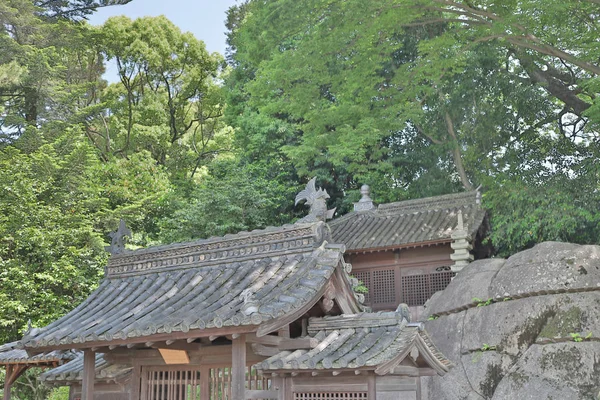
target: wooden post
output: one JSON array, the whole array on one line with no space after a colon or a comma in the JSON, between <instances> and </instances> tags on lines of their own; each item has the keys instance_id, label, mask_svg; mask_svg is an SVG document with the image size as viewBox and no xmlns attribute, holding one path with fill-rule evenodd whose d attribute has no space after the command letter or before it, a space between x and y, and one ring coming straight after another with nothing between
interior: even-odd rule
<instances>
[{"instance_id":1,"label":"wooden post","mask_svg":"<svg viewBox=\"0 0 600 400\"><path fill-rule=\"evenodd\" d=\"M10 380L14 369L14 366L8 365L6 367L6 372L4 386L3 392L4 390L3 399L6 400L10 400L11 384Z\"/></svg>"},{"instance_id":2,"label":"wooden post","mask_svg":"<svg viewBox=\"0 0 600 400\"><path fill-rule=\"evenodd\" d=\"M84 351L84 355L82 387L82 400L94 400L94 392L95 370L95 354L92 350L86 349Z\"/></svg>"},{"instance_id":3,"label":"wooden post","mask_svg":"<svg viewBox=\"0 0 600 400\"><path fill-rule=\"evenodd\" d=\"M372 371L369 376L368 374L367 380L367 384L368 392L367 399L370 400L376 400L376 376L375 376Z\"/></svg>"},{"instance_id":4,"label":"wooden post","mask_svg":"<svg viewBox=\"0 0 600 400\"><path fill-rule=\"evenodd\" d=\"M9 400L11 396L11 388L14 382L29 368L25 365L7 365L6 368L3 399L5 400Z\"/></svg>"},{"instance_id":5,"label":"wooden post","mask_svg":"<svg viewBox=\"0 0 600 400\"><path fill-rule=\"evenodd\" d=\"M202 367L200 373L200 386L201 384L200 400L209 400L210 398L210 367Z\"/></svg>"},{"instance_id":6,"label":"wooden post","mask_svg":"<svg viewBox=\"0 0 600 400\"><path fill-rule=\"evenodd\" d=\"M131 395L130 399L133 400L138 400L140 399L141 391L141 366L133 364L133 369L131 381Z\"/></svg>"},{"instance_id":7,"label":"wooden post","mask_svg":"<svg viewBox=\"0 0 600 400\"><path fill-rule=\"evenodd\" d=\"M232 390L232 400L245 400L246 365L246 336L242 334L240 337L233 339L232 352L232 368L231 372L232 380L231 386Z\"/></svg>"}]
</instances>

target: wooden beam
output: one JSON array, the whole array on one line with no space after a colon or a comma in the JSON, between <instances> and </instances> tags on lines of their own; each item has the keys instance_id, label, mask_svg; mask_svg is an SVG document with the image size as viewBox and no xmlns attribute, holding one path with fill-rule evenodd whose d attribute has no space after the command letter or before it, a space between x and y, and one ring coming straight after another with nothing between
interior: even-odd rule
<instances>
[{"instance_id":1,"label":"wooden beam","mask_svg":"<svg viewBox=\"0 0 600 400\"><path fill-rule=\"evenodd\" d=\"M186 351L197 351L206 346L202 346L201 344L195 343L188 343L184 341L180 342L174 343L169 344L168 342L158 342L153 344L150 348L161 349L181 350Z\"/></svg>"},{"instance_id":2,"label":"wooden beam","mask_svg":"<svg viewBox=\"0 0 600 400\"><path fill-rule=\"evenodd\" d=\"M255 332L258 327L251 325L249 326L235 326L219 328L207 328L203 330L197 330L186 332L173 332L169 334L164 333L143 337L120 339L114 339L110 342L102 341L95 341L80 343L63 344L49 347L43 347L43 346L27 349L30 355L40 354L46 351L80 349L88 349L94 347L100 347L109 345L126 345L130 343L144 343L148 341L156 342L177 339L183 339L205 337L218 335L215 337L229 335L235 333L248 333Z\"/></svg>"},{"instance_id":3,"label":"wooden beam","mask_svg":"<svg viewBox=\"0 0 600 400\"><path fill-rule=\"evenodd\" d=\"M266 346L258 343L252 343L251 347L254 353L258 355L266 357L270 357L280 353L279 349L275 347Z\"/></svg>"},{"instance_id":4,"label":"wooden beam","mask_svg":"<svg viewBox=\"0 0 600 400\"><path fill-rule=\"evenodd\" d=\"M232 368L231 372L232 378L231 387L232 398L238 400L242 400L246 399L245 394L246 368L246 338L244 334L238 338L233 340L232 349Z\"/></svg>"},{"instance_id":5,"label":"wooden beam","mask_svg":"<svg viewBox=\"0 0 600 400\"><path fill-rule=\"evenodd\" d=\"M84 355L82 387L82 395L81 400L94 400L94 391L95 369L95 354L93 351L86 349L84 351Z\"/></svg>"},{"instance_id":6,"label":"wooden beam","mask_svg":"<svg viewBox=\"0 0 600 400\"><path fill-rule=\"evenodd\" d=\"M275 390L247 390L245 399L278 399L279 391Z\"/></svg>"}]
</instances>

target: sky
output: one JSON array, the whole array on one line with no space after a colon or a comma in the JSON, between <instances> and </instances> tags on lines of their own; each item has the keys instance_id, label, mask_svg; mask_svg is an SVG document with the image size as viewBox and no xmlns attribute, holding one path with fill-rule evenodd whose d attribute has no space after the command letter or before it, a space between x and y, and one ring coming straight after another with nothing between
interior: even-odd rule
<instances>
[{"instance_id":1,"label":"sky","mask_svg":"<svg viewBox=\"0 0 600 400\"><path fill-rule=\"evenodd\" d=\"M192 32L196 38L204 41L209 52L217 52L224 54L226 45L225 28L226 10L237 2L236 0L134 0L125 5L101 8L89 18L89 22L94 25L102 25L110 16L125 15L133 19L144 16L155 16L164 15L182 30Z\"/></svg>"}]
</instances>

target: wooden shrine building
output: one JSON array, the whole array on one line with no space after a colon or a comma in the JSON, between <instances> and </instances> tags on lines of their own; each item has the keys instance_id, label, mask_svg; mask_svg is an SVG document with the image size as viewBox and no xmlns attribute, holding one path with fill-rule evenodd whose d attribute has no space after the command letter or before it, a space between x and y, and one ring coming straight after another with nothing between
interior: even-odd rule
<instances>
[{"instance_id":1,"label":"wooden shrine building","mask_svg":"<svg viewBox=\"0 0 600 400\"><path fill-rule=\"evenodd\" d=\"M11 342L0 346L0 366L5 367L5 380L3 390L3 400L9 400L11 397L11 388L17 379L30 368L36 367L39 368L53 368L70 361L76 357L75 353L70 351L52 351L47 353L43 353L30 356L25 350L19 349L16 342Z\"/></svg>"},{"instance_id":2,"label":"wooden shrine building","mask_svg":"<svg viewBox=\"0 0 600 400\"><path fill-rule=\"evenodd\" d=\"M154 400L223 399L235 400L256 399L337 399L420 399L420 376L444 374L451 365L435 348L419 323L412 323L405 307L390 312L366 313L362 295L353 291L359 281L350 276L352 266L344 261L345 245L333 244L327 223L326 191L315 189L314 179L296 199L311 205L310 214L295 224L215 238L130 251L123 249L124 224L113 237L112 252L101 285L82 304L60 319L43 328L30 330L18 344L32 356L63 350L79 350L83 356L42 376L43 381L72 384L71 400L114 399Z\"/></svg>"},{"instance_id":3,"label":"wooden shrine building","mask_svg":"<svg viewBox=\"0 0 600 400\"><path fill-rule=\"evenodd\" d=\"M353 265L353 275L362 281L369 290L364 303L374 310L394 310L401 303L407 304L410 308L413 319L418 320L423 312L423 305L435 292L445 289L456 272L473 259L486 257L488 249L480 243L489 228L486 212L481 206L481 194L476 191L376 205L371 200L368 186L361 187L362 199L354 205L354 211L329 222L334 242L346 245L345 260Z\"/></svg>"}]
</instances>

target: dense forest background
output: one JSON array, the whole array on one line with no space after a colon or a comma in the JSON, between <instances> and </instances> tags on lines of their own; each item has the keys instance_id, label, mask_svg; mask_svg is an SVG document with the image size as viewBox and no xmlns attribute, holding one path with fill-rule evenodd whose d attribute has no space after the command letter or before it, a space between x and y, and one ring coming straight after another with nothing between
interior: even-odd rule
<instances>
[{"instance_id":1,"label":"dense forest background","mask_svg":"<svg viewBox=\"0 0 600 400\"><path fill-rule=\"evenodd\" d=\"M293 197L313 175L331 195L331 205L342 215L357 198L360 184L371 184L374 199L381 203L481 188L493 227L488 239L498 255L505 256L544 240L600 243L600 25L598 0L367 0L247 0L230 9L227 16L228 54L208 54L202 41L180 30L165 17L111 18L103 26L89 26L85 18L99 7L116 6L130 0L2 0L0 8L0 343L20 338L30 318L34 326L42 326L66 312L88 295L101 278L107 257L104 247L122 217L134 231L130 247L194 239L291 222L304 211L293 207ZM25 376L17 398L45 398L47 393ZM120 80L110 84L101 77L109 64L115 66Z\"/></svg>"}]
</instances>

